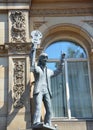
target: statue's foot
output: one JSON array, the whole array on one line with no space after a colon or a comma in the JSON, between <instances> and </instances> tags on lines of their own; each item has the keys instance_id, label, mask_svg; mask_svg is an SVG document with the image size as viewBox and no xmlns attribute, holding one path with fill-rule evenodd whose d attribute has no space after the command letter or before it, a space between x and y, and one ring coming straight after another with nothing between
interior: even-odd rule
<instances>
[{"instance_id":1,"label":"statue's foot","mask_svg":"<svg viewBox=\"0 0 93 130\"><path fill-rule=\"evenodd\" d=\"M37 126L44 124L41 122L37 122L33 124L32 127L32 128L35 127L39 127Z\"/></svg>"},{"instance_id":2,"label":"statue's foot","mask_svg":"<svg viewBox=\"0 0 93 130\"><path fill-rule=\"evenodd\" d=\"M50 126L50 124L49 123L45 123L45 125Z\"/></svg>"},{"instance_id":3,"label":"statue's foot","mask_svg":"<svg viewBox=\"0 0 93 130\"><path fill-rule=\"evenodd\" d=\"M40 123L41 122L37 122L33 124L32 123L32 127L35 127L39 125Z\"/></svg>"}]
</instances>

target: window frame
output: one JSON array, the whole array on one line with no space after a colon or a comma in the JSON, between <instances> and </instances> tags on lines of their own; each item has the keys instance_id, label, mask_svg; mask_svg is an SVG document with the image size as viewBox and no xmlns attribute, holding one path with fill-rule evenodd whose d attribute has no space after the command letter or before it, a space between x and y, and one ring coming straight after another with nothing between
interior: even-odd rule
<instances>
[{"instance_id":1,"label":"window frame","mask_svg":"<svg viewBox=\"0 0 93 130\"><path fill-rule=\"evenodd\" d=\"M68 80L68 73L67 66L67 62L72 61L87 61L88 67L88 71L89 81L89 85L90 89L89 87L90 91L91 101L92 101L93 96L92 91L91 79L90 74L90 70L89 63L88 54L85 48L82 47L82 50L83 48L86 53L87 57L85 58L66 58L64 62L65 62L65 67L66 65L65 69L66 77L66 93L67 97L66 95L67 101L67 109L68 117L52 117L52 119L61 119L59 118L66 119L70 119L68 120L74 119L78 119L74 117L71 117L71 111L69 99L70 97L69 91ZM55 59L53 58L49 59L48 60L49 63L58 62L59 61L56 57ZM91 106L92 104L92 113L93 113L93 102L90 103L92 103ZM73 44L75 43L73 42L72 42ZM68 40L67 42L69 42ZM77 45L79 45L78 43ZM93 119L92 117L91 119ZM55 45L55 42L54 43Z\"/></svg>"}]
</instances>

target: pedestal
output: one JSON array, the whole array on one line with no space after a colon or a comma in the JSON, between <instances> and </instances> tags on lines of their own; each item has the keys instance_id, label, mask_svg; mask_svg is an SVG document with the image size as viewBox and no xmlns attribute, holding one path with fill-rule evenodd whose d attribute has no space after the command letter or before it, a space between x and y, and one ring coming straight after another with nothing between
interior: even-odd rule
<instances>
[{"instance_id":1,"label":"pedestal","mask_svg":"<svg viewBox=\"0 0 93 130\"><path fill-rule=\"evenodd\" d=\"M39 124L36 126L32 127L32 130L56 130L55 127L48 126L44 124Z\"/></svg>"}]
</instances>

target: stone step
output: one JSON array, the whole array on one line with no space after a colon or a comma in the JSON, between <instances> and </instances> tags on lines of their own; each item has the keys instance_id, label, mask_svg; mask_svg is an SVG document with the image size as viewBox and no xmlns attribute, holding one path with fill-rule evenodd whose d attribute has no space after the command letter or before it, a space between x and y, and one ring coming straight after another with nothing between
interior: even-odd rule
<instances>
[{"instance_id":1,"label":"stone step","mask_svg":"<svg viewBox=\"0 0 93 130\"><path fill-rule=\"evenodd\" d=\"M57 130L55 128L44 124L40 124L37 126L32 128L32 130Z\"/></svg>"},{"instance_id":2,"label":"stone step","mask_svg":"<svg viewBox=\"0 0 93 130\"><path fill-rule=\"evenodd\" d=\"M38 124L38 125L28 129L18 129L21 130L56 130L56 128L54 127L48 126L41 123L42 124Z\"/></svg>"}]
</instances>

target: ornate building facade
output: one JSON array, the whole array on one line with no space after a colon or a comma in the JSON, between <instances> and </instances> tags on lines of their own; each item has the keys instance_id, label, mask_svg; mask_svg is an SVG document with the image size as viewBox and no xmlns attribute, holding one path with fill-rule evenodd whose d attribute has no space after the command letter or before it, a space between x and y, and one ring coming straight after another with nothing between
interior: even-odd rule
<instances>
[{"instance_id":1,"label":"ornate building facade","mask_svg":"<svg viewBox=\"0 0 93 130\"><path fill-rule=\"evenodd\" d=\"M0 58L0 83L1 81L0 90L0 130L9 130L26 129L31 127L32 118L33 114L33 98L32 93L33 83L32 85L33 80L33 76L30 72L30 61L29 57L31 46L31 38L30 33L34 30L38 30L42 32L43 36L41 43L37 50L37 58L41 51L46 51L49 46L53 45L53 43L61 41L73 42L81 47L85 50L87 57L84 61L87 61L88 65L88 73L83 73L88 75L89 81L86 83L87 85L86 89L82 87L86 85L84 84L78 89L80 94L82 89L82 94L81 94L83 98L82 102L84 103L82 109L86 108L86 111L82 110L82 113L78 104L72 105L74 101L78 103L78 99L74 97L75 93L71 93L70 90L71 87L66 87L67 102L66 107L66 116L56 113L60 110L55 110L52 120L53 125L58 124L58 130L73 130L71 129L80 130L93 130L93 30L93 0L16 0L18 1L11 0L5 1L7 0L0 0ZM44 109L42 112L42 121L43 119ZM78 106L78 110L73 113L73 112ZM69 81L67 75L65 81ZM53 103L58 104L55 99ZM67 101L71 99L70 106L69 105L69 101ZM80 57L80 60L83 61L84 60ZM87 104L91 101L91 105ZM89 96L86 95L89 91ZM73 92L78 90L76 88ZM68 60L64 63L68 63ZM72 94L72 97L68 94ZM82 71L79 69L80 73ZM81 82L83 81L79 80L81 84ZM62 95L58 98L60 99ZM81 97L79 103L82 99ZM74 100L72 103L72 98ZM56 106L53 107L56 109ZM68 74L69 76L69 71ZM88 106L90 107L85 107Z\"/></svg>"}]
</instances>

